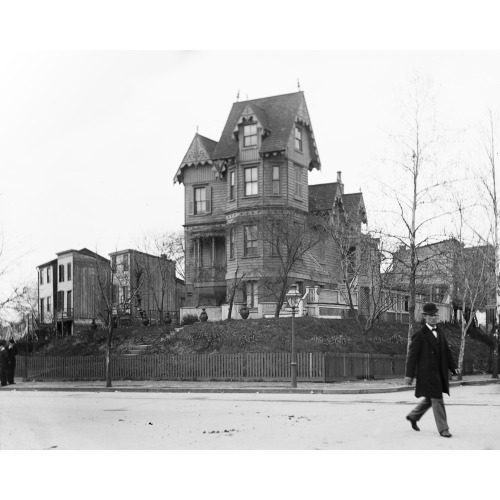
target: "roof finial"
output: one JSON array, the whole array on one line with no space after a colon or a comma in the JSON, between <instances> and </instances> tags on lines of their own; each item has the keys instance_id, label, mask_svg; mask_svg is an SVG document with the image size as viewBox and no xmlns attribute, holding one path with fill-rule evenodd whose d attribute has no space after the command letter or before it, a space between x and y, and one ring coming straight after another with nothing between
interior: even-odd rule
<instances>
[{"instance_id":1,"label":"roof finial","mask_svg":"<svg viewBox=\"0 0 500 500\"><path fill-rule=\"evenodd\" d=\"M297 84L298 90L300 93L301 89L300 86L300 82L298 78L297 79Z\"/></svg>"},{"instance_id":2,"label":"roof finial","mask_svg":"<svg viewBox=\"0 0 500 500\"><path fill-rule=\"evenodd\" d=\"M248 98L248 94L246 94L246 98L247 102L249 99Z\"/></svg>"},{"instance_id":3,"label":"roof finial","mask_svg":"<svg viewBox=\"0 0 500 500\"><path fill-rule=\"evenodd\" d=\"M196 131L197 135L199 130L198 129L198 124L196 128Z\"/></svg>"},{"instance_id":4,"label":"roof finial","mask_svg":"<svg viewBox=\"0 0 500 500\"><path fill-rule=\"evenodd\" d=\"M238 89L237 96L236 98L238 103L240 95L240 90Z\"/></svg>"}]
</instances>

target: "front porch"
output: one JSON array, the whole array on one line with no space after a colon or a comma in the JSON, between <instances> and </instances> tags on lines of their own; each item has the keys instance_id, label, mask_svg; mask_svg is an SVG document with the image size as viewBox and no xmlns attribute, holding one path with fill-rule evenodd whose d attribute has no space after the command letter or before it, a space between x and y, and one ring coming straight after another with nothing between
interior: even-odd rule
<instances>
[{"instance_id":1,"label":"front porch","mask_svg":"<svg viewBox=\"0 0 500 500\"><path fill-rule=\"evenodd\" d=\"M352 317L347 295L344 290L332 290L315 286L306 288L306 292L302 298L298 308L295 312L296 316L309 316L328 319L348 319ZM187 314L199 316L204 308L208 316L208 321L220 321L228 318L229 304L221 304L220 306L212 305L200 305L196 307L181 307L180 314L180 319ZM409 324L409 313L405 309L405 302L397 300L389 309L382 314L381 321L404 324ZM254 308L250 308L248 319L269 318L275 318L276 302L258 302ZM440 310L440 321L450 321L450 304L437 304ZM235 320L242 319L238 310L246 303L234 303L231 318ZM280 318L292 316L292 311L285 301L279 315ZM423 305L422 301L418 300L416 305L415 318L420 319ZM358 292L352 292L354 306L358 309ZM362 311L366 306L361 305Z\"/></svg>"}]
</instances>

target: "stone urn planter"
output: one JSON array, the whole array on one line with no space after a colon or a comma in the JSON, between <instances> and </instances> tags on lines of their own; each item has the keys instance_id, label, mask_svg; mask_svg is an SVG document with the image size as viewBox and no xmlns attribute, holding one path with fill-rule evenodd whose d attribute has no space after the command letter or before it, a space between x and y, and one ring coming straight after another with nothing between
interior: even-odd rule
<instances>
[{"instance_id":1,"label":"stone urn planter","mask_svg":"<svg viewBox=\"0 0 500 500\"><path fill-rule=\"evenodd\" d=\"M142 324L145 326L148 326L149 324L149 319L146 317L145 316L142 320Z\"/></svg>"},{"instance_id":2,"label":"stone urn planter","mask_svg":"<svg viewBox=\"0 0 500 500\"><path fill-rule=\"evenodd\" d=\"M91 326L90 324L90 328L92 331L96 331L97 329L97 325L94 318L93 320L92 318Z\"/></svg>"},{"instance_id":3,"label":"stone urn planter","mask_svg":"<svg viewBox=\"0 0 500 500\"><path fill-rule=\"evenodd\" d=\"M239 311L240 315L243 319L247 319L249 315L250 311L246 305L245 305L241 307Z\"/></svg>"},{"instance_id":4,"label":"stone urn planter","mask_svg":"<svg viewBox=\"0 0 500 500\"><path fill-rule=\"evenodd\" d=\"M206 322L208 319L208 314L207 314L205 309L203 307L201 314L200 312L199 318L201 322Z\"/></svg>"},{"instance_id":5,"label":"stone urn planter","mask_svg":"<svg viewBox=\"0 0 500 500\"><path fill-rule=\"evenodd\" d=\"M171 324L172 320L170 316L169 312L167 312L164 318L164 324L167 325Z\"/></svg>"}]
</instances>

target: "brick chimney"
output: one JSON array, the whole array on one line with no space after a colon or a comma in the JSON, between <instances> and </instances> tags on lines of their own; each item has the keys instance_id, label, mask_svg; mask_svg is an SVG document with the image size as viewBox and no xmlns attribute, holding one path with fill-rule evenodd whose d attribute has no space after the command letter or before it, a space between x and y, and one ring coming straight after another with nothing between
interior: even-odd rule
<instances>
[{"instance_id":1,"label":"brick chimney","mask_svg":"<svg viewBox=\"0 0 500 500\"><path fill-rule=\"evenodd\" d=\"M342 182L341 175L341 171L337 171L337 182L339 185L342 196L344 193L344 186Z\"/></svg>"}]
</instances>

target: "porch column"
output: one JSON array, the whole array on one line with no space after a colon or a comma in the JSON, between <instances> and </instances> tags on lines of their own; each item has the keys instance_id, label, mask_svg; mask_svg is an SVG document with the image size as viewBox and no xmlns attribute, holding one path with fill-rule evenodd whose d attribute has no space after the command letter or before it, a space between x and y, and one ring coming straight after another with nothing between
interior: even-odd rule
<instances>
[{"instance_id":1,"label":"porch column","mask_svg":"<svg viewBox=\"0 0 500 500\"><path fill-rule=\"evenodd\" d=\"M212 267L215 267L215 238L213 235L211 238L211 258L212 262L211 263Z\"/></svg>"}]
</instances>

